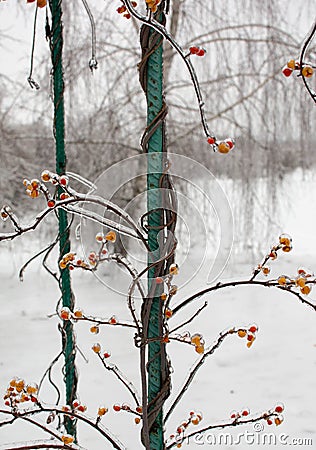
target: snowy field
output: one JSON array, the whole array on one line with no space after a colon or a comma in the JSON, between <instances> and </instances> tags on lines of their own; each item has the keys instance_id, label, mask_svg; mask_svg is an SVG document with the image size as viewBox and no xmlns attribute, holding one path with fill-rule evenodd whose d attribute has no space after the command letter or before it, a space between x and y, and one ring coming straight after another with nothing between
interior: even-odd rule
<instances>
[{"instance_id":1,"label":"snowy field","mask_svg":"<svg viewBox=\"0 0 316 450\"><path fill-rule=\"evenodd\" d=\"M294 439L312 439L312 445L295 445L302 449L316 448L315 422L316 418L316 314L311 308L298 302L294 296L277 290L247 286L240 288L230 288L204 297L169 321L174 326L190 316L197 306L208 300L208 308L186 329L202 333L208 346L214 341L220 332L233 326L245 326L255 323L259 326L258 337L251 349L247 349L245 340L232 336L205 362L190 390L185 395L168 423L166 436L175 432L176 427L187 417L190 410L194 409L203 412L202 426L227 420L232 410L240 410L246 407L254 414L267 411L281 401L285 406L284 423L278 427L272 426L256 432L252 424L229 431L233 436L246 431L255 437L255 444L247 443L242 436L240 445L221 444L211 445L211 438L200 438L198 443L191 441L182 448L246 449L250 448L283 449L294 444ZM51 361L60 352L60 337L57 327L59 321L56 316L48 318L54 312L58 291L56 284L35 262L26 273L24 283L18 281L18 270L31 254L31 241L21 239L10 244L1 244L0 386L3 393L11 377L18 376L28 381L38 382ZM78 346L88 362L78 353L80 400L88 406L87 413L92 417L101 403L111 410L103 419L103 423L131 450L142 449L139 439L140 426L135 425L132 416L123 412L115 413L111 408L114 403L130 402L130 397L110 372L105 372L91 350L92 344L97 341L112 353L111 362L117 364L139 390L138 353L133 347L133 332L117 328L103 327L97 337L89 333L89 324L79 323L76 328ZM297 175L285 181L284 189L292 200L291 207L282 212L280 232L284 231L292 235L294 250L290 253L283 253L271 264L273 278L283 273L294 276L298 267L304 266L316 270L316 244L313 203L306 193L316 192L316 182L311 175L298 183ZM125 298L107 289L92 274L77 272L73 276L77 304L85 313L105 317L115 315L121 320L129 319ZM168 345L173 368L172 397L167 403L167 408L183 383L197 355L192 347L174 342ZM7 443L47 437L29 424L18 423L0 429L0 450L10 448ZM250 256L233 256L220 280L249 278L253 267ZM89 450L112 448L94 431L80 424L79 439L82 447ZM190 284L184 285L175 298L175 303L205 286L207 271L204 267L195 275ZM54 403L57 392L46 382L41 393L42 402ZM260 445L258 434L275 433L276 445ZM190 275L191 267L183 262L177 281L179 285ZM119 272L108 265L105 270L115 283L119 283ZM61 364L57 364L53 372L53 378L60 383ZM199 250L195 249L191 259L199 262ZM282 442L278 440L280 435L289 436ZM273 242L267 242L267 250Z\"/></svg>"}]
</instances>

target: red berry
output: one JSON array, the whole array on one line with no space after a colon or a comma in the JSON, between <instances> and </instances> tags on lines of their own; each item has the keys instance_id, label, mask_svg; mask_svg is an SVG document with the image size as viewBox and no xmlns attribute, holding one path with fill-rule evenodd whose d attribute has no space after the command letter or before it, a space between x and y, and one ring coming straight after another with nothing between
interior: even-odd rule
<instances>
[{"instance_id":1,"label":"red berry","mask_svg":"<svg viewBox=\"0 0 316 450\"><path fill-rule=\"evenodd\" d=\"M59 180L59 183L63 186L67 186L68 182L68 177L64 176L61 176Z\"/></svg>"},{"instance_id":2,"label":"red berry","mask_svg":"<svg viewBox=\"0 0 316 450\"><path fill-rule=\"evenodd\" d=\"M37 402L37 398L33 396L31 396L30 399L33 403L36 403Z\"/></svg>"},{"instance_id":3,"label":"red berry","mask_svg":"<svg viewBox=\"0 0 316 450\"><path fill-rule=\"evenodd\" d=\"M111 354L110 352L105 352L103 356L105 357L103 358L108 358L112 355Z\"/></svg>"},{"instance_id":4,"label":"red berry","mask_svg":"<svg viewBox=\"0 0 316 450\"><path fill-rule=\"evenodd\" d=\"M246 409L242 411L242 416L248 416L249 415L249 411L250 410Z\"/></svg>"},{"instance_id":5,"label":"red berry","mask_svg":"<svg viewBox=\"0 0 316 450\"><path fill-rule=\"evenodd\" d=\"M85 412L87 408L85 408L87 407L83 405L79 405L77 409L79 410L77 411L84 412Z\"/></svg>"},{"instance_id":6,"label":"red berry","mask_svg":"<svg viewBox=\"0 0 316 450\"><path fill-rule=\"evenodd\" d=\"M6 400L5 403L6 406L10 406L10 401L8 400Z\"/></svg>"},{"instance_id":7,"label":"red berry","mask_svg":"<svg viewBox=\"0 0 316 450\"><path fill-rule=\"evenodd\" d=\"M114 412L115 411L117 412L121 410L121 406L117 404L113 405Z\"/></svg>"},{"instance_id":8,"label":"red berry","mask_svg":"<svg viewBox=\"0 0 316 450\"><path fill-rule=\"evenodd\" d=\"M117 324L117 318L114 316L112 316L109 321L109 323L115 325L113 324Z\"/></svg>"},{"instance_id":9,"label":"red berry","mask_svg":"<svg viewBox=\"0 0 316 450\"><path fill-rule=\"evenodd\" d=\"M206 49L200 48L196 54L196 55L201 57L205 55L206 51L204 50Z\"/></svg>"},{"instance_id":10,"label":"red berry","mask_svg":"<svg viewBox=\"0 0 316 450\"><path fill-rule=\"evenodd\" d=\"M227 139L226 142L229 146L231 150L234 146L234 141L231 139Z\"/></svg>"},{"instance_id":11,"label":"red berry","mask_svg":"<svg viewBox=\"0 0 316 450\"><path fill-rule=\"evenodd\" d=\"M208 144L210 144L211 145L215 143L215 138L210 136L210 138L209 136L207 140Z\"/></svg>"},{"instance_id":12,"label":"red berry","mask_svg":"<svg viewBox=\"0 0 316 450\"><path fill-rule=\"evenodd\" d=\"M236 414L234 412L232 415L231 413L231 418L234 419L236 418Z\"/></svg>"},{"instance_id":13,"label":"red berry","mask_svg":"<svg viewBox=\"0 0 316 450\"><path fill-rule=\"evenodd\" d=\"M248 334L247 336L247 340L251 342L252 341L254 340L254 336L252 334Z\"/></svg>"},{"instance_id":14,"label":"red berry","mask_svg":"<svg viewBox=\"0 0 316 450\"><path fill-rule=\"evenodd\" d=\"M291 75L293 71L293 70L287 67L285 67L282 71L283 75L286 77L292 76Z\"/></svg>"},{"instance_id":15,"label":"red berry","mask_svg":"<svg viewBox=\"0 0 316 450\"><path fill-rule=\"evenodd\" d=\"M78 400L75 400L72 405L74 408L78 408L78 407L80 403L79 404Z\"/></svg>"},{"instance_id":16,"label":"red berry","mask_svg":"<svg viewBox=\"0 0 316 450\"><path fill-rule=\"evenodd\" d=\"M163 283L163 278L161 277L156 277L156 283L159 284Z\"/></svg>"},{"instance_id":17,"label":"red berry","mask_svg":"<svg viewBox=\"0 0 316 450\"><path fill-rule=\"evenodd\" d=\"M273 423L274 422L270 419L267 419L267 423L268 425L272 425Z\"/></svg>"},{"instance_id":18,"label":"red berry","mask_svg":"<svg viewBox=\"0 0 316 450\"><path fill-rule=\"evenodd\" d=\"M253 326L250 327L249 330L251 333L255 333L257 331L257 327L253 325Z\"/></svg>"},{"instance_id":19,"label":"red berry","mask_svg":"<svg viewBox=\"0 0 316 450\"><path fill-rule=\"evenodd\" d=\"M282 413L284 409L285 408L281 405L277 405L275 408L275 412L278 413Z\"/></svg>"},{"instance_id":20,"label":"red berry","mask_svg":"<svg viewBox=\"0 0 316 450\"><path fill-rule=\"evenodd\" d=\"M124 14L123 17L127 18L125 19L130 19L131 17L132 16L128 13Z\"/></svg>"},{"instance_id":21,"label":"red berry","mask_svg":"<svg viewBox=\"0 0 316 450\"><path fill-rule=\"evenodd\" d=\"M195 46L193 46L189 48L190 53L193 54L197 54L199 50L199 48Z\"/></svg>"},{"instance_id":22,"label":"red berry","mask_svg":"<svg viewBox=\"0 0 316 450\"><path fill-rule=\"evenodd\" d=\"M53 208L54 207L56 202L54 201L56 200L50 199L52 200L48 200L47 205L49 208Z\"/></svg>"}]
</instances>

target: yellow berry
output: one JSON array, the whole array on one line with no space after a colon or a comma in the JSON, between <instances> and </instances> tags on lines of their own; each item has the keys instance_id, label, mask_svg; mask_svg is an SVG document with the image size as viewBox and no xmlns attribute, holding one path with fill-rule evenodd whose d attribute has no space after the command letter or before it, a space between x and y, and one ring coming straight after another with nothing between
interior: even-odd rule
<instances>
[{"instance_id":1,"label":"yellow berry","mask_svg":"<svg viewBox=\"0 0 316 450\"><path fill-rule=\"evenodd\" d=\"M29 384L26 388L26 392L29 394L36 394L38 391L38 386L35 384Z\"/></svg>"}]
</instances>

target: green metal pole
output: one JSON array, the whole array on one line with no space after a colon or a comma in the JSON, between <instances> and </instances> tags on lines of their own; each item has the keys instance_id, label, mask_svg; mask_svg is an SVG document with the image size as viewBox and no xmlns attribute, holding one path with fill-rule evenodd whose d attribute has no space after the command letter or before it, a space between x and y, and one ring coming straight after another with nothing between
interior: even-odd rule
<instances>
[{"instance_id":1,"label":"green metal pole","mask_svg":"<svg viewBox=\"0 0 316 450\"><path fill-rule=\"evenodd\" d=\"M162 209L156 209L162 207L161 195L159 191L160 185L160 181L163 170L163 124L161 123L149 139L147 149L148 153L147 174L147 210L151 212L148 217L148 242L151 252L155 252L155 259L159 259L158 237L159 229L163 224ZM150 126L161 111L163 106L163 48L161 39L155 50L149 57L147 63L147 125ZM159 340L149 343L148 350L148 403L152 402L160 392L162 387L162 367L161 348L164 344ZM148 339L156 338L162 335L162 303L159 295L153 299L150 311L148 331ZM162 407L149 431L150 450L160 450L164 449ZM148 273L148 290L150 291L152 281L155 276L155 268L151 268ZM153 263L152 259L148 258L148 264Z\"/></svg>"},{"instance_id":2,"label":"green metal pole","mask_svg":"<svg viewBox=\"0 0 316 450\"><path fill-rule=\"evenodd\" d=\"M56 150L56 171L58 175L65 174L66 170L64 99L64 84L62 58L63 46L63 36L61 0L50 0L50 6L52 17L51 44L51 53L53 69L54 107L54 130ZM64 321L63 325L62 334L63 352L65 361L64 370L64 377L66 388L66 403L71 405L76 397L77 377L75 362L76 347L73 329L73 324L69 321ZM61 269L60 276L60 282L62 293L62 306L74 310L74 296L72 290L69 269ZM68 221L66 212L60 209L58 213L60 241L60 257L70 251L70 242ZM67 432L76 438L76 421L72 420L66 415L64 421L65 428Z\"/></svg>"}]
</instances>

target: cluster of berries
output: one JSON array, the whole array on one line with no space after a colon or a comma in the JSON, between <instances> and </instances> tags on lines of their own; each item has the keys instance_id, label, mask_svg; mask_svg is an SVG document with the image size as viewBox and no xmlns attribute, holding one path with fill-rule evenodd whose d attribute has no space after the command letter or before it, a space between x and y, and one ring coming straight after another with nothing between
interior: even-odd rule
<instances>
[{"instance_id":1,"label":"cluster of berries","mask_svg":"<svg viewBox=\"0 0 316 450\"><path fill-rule=\"evenodd\" d=\"M256 274L262 271L263 275L268 276L270 272L270 267L266 265L269 260L273 261L273 260L277 259L278 254L276 253L280 250L287 253L291 251L293 247L292 246L292 240L290 236L286 234L281 234L279 237L279 244L272 247L270 253L265 257L263 262L257 266L254 273Z\"/></svg>"},{"instance_id":2,"label":"cluster of berries","mask_svg":"<svg viewBox=\"0 0 316 450\"><path fill-rule=\"evenodd\" d=\"M281 275L277 280L279 285L284 286L291 287L295 287L299 288L301 293L304 295L308 295L311 291L311 284L307 285L309 279L314 276L313 274L302 268L300 268L296 277L295 278L291 278L285 275Z\"/></svg>"},{"instance_id":3,"label":"cluster of berries","mask_svg":"<svg viewBox=\"0 0 316 450\"><path fill-rule=\"evenodd\" d=\"M3 398L4 398L5 405L14 408L16 408L18 404L21 404L30 401L34 403L38 403L37 395L38 391L38 387L36 383L26 384L24 380L17 377L10 380L9 385Z\"/></svg>"},{"instance_id":4,"label":"cluster of berries","mask_svg":"<svg viewBox=\"0 0 316 450\"><path fill-rule=\"evenodd\" d=\"M131 18L131 16L129 12L128 12L126 7L124 4L116 9L117 13L123 15L124 18L129 19ZM137 6L137 2L133 1L132 4L133 7L135 8Z\"/></svg>"},{"instance_id":5,"label":"cluster of berries","mask_svg":"<svg viewBox=\"0 0 316 450\"><path fill-rule=\"evenodd\" d=\"M101 352L101 345L99 343L95 343L94 345L93 343L92 350L95 352L93 353L100 354ZM106 359L110 357L111 355L112 354L108 351L105 351L103 354L103 358Z\"/></svg>"},{"instance_id":6,"label":"cluster of berries","mask_svg":"<svg viewBox=\"0 0 316 450\"><path fill-rule=\"evenodd\" d=\"M234 147L235 145L235 141L231 138L229 138L223 141L216 141L216 138L213 136L209 136L207 140L208 144L214 146L212 147L220 153L225 154L226 154L230 152Z\"/></svg>"},{"instance_id":7,"label":"cluster of berries","mask_svg":"<svg viewBox=\"0 0 316 450\"><path fill-rule=\"evenodd\" d=\"M272 417L274 417L274 422L276 426L279 426L284 420L283 416L279 415L284 411L284 407L282 404L278 404L275 408L271 410L267 413L263 414L262 418L266 421L268 425L272 425L273 423ZM250 414L250 409L246 408L240 411L232 411L230 416L233 421L236 422L241 418L246 417Z\"/></svg>"},{"instance_id":8,"label":"cluster of berries","mask_svg":"<svg viewBox=\"0 0 316 450\"><path fill-rule=\"evenodd\" d=\"M291 59L282 70L283 75L287 77L291 76L294 70L295 71L299 71L299 74L306 78L310 78L313 76L314 70L312 66L307 64L302 67L302 70L299 61L295 61L294 59Z\"/></svg>"},{"instance_id":9,"label":"cluster of berries","mask_svg":"<svg viewBox=\"0 0 316 450\"><path fill-rule=\"evenodd\" d=\"M83 312L80 308L78 308L72 312L70 310L68 307L63 307L60 312L60 318L64 320L76 319L80 319L84 317Z\"/></svg>"},{"instance_id":10,"label":"cluster of berries","mask_svg":"<svg viewBox=\"0 0 316 450\"><path fill-rule=\"evenodd\" d=\"M206 50L204 48L196 46L191 46L189 49L190 55L196 55L202 57L206 54Z\"/></svg>"},{"instance_id":11,"label":"cluster of berries","mask_svg":"<svg viewBox=\"0 0 316 450\"><path fill-rule=\"evenodd\" d=\"M47 0L36 0L37 4L37 7L42 8L46 6L47 4ZM35 2L35 0L27 0L27 3L31 3Z\"/></svg>"},{"instance_id":12,"label":"cluster of berries","mask_svg":"<svg viewBox=\"0 0 316 450\"><path fill-rule=\"evenodd\" d=\"M113 410L116 412L125 411L133 413L137 415L138 416L134 418L134 422L138 425L141 421L142 412L143 412L142 406L138 405L134 411L128 404L124 403L125 404L114 404L113 406Z\"/></svg>"},{"instance_id":13,"label":"cluster of berries","mask_svg":"<svg viewBox=\"0 0 316 450\"><path fill-rule=\"evenodd\" d=\"M188 331L186 331L179 336L180 340L188 343L194 346L195 347L195 351L199 354L203 354L205 350L205 341L203 337L200 333L194 333L193 335Z\"/></svg>"},{"instance_id":14,"label":"cluster of berries","mask_svg":"<svg viewBox=\"0 0 316 450\"><path fill-rule=\"evenodd\" d=\"M177 448L181 448L182 447L182 443L181 442L183 439L184 433L189 426L190 424L195 425L197 425L202 421L203 417L201 412L191 411L189 414L189 418L183 422L177 427L176 434L171 434L169 437L170 440L175 440L177 443L178 441Z\"/></svg>"},{"instance_id":15,"label":"cluster of berries","mask_svg":"<svg viewBox=\"0 0 316 450\"><path fill-rule=\"evenodd\" d=\"M157 285L162 285L165 283L167 287L167 292L162 292L160 296L161 300L165 302L166 301L167 301L167 305L171 299L178 291L178 286L173 284L171 284L173 277L173 276L178 275L179 271L179 268L177 264L174 263L170 265L169 269L169 273L163 277L156 277L155 281ZM172 309L168 308L166 305L164 313L166 318L166 319L170 319L172 317L173 313Z\"/></svg>"},{"instance_id":16,"label":"cluster of berries","mask_svg":"<svg viewBox=\"0 0 316 450\"><path fill-rule=\"evenodd\" d=\"M255 325L251 325L248 329L244 329L242 328L237 331L237 333L240 338L244 338L247 337L247 347L250 348L255 340L256 338L256 334L258 330L258 327Z\"/></svg>"}]
</instances>

